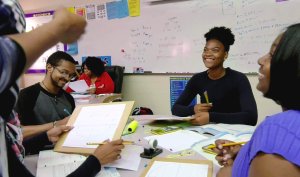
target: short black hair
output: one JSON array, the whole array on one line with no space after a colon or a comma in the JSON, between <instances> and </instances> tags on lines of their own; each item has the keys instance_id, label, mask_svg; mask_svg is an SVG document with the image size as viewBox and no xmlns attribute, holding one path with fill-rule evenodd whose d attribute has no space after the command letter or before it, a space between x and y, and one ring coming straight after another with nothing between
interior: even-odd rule
<instances>
[{"instance_id":1,"label":"short black hair","mask_svg":"<svg viewBox=\"0 0 300 177\"><path fill-rule=\"evenodd\" d=\"M270 77L270 82L269 89L264 96L272 99L279 103L283 108L288 109L295 109L300 110L300 23L289 26L283 34L271 60Z\"/></svg>"},{"instance_id":2,"label":"short black hair","mask_svg":"<svg viewBox=\"0 0 300 177\"><path fill-rule=\"evenodd\" d=\"M62 60L68 61L76 65L76 62L72 56L65 52L61 51L57 51L55 52L49 56L46 63L49 64L50 64L55 67L59 65Z\"/></svg>"},{"instance_id":3,"label":"short black hair","mask_svg":"<svg viewBox=\"0 0 300 177\"><path fill-rule=\"evenodd\" d=\"M230 48L230 45L234 44L235 38L235 37L232 32L230 28L227 28L223 26L219 27L215 27L209 30L204 36L206 38L206 42L212 39L215 39L221 42L224 46L226 52L228 52Z\"/></svg>"},{"instance_id":4,"label":"short black hair","mask_svg":"<svg viewBox=\"0 0 300 177\"><path fill-rule=\"evenodd\" d=\"M100 59L96 57L91 56L87 57L85 61L82 64L82 71L84 68L84 64L92 73L93 74L98 77L105 71L105 68L104 64L101 59Z\"/></svg>"}]
</instances>

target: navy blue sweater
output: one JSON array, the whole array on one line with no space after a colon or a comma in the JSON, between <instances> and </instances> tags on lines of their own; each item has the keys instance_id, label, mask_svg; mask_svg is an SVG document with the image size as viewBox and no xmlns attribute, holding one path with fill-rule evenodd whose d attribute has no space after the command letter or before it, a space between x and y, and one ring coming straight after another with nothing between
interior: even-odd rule
<instances>
[{"instance_id":1,"label":"navy blue sweater","mask_svg":"<svg viewBox=\"0 0 300 177\"><path fill-rule=\"evenodd\" d=\"M183 92L177 100L172 108L172 114L179 116L189 116L195 114L194 110L194 106L188 106L198 93L201 98L201 103L205 103L206 101L204 96L204 92L207 91L209 99L213 106L209 113L210 122L218 123L239 124L256 125L257 121L257 108L255 100L252 91L251 86L246 76L242 73L233 70L229 68L226 68L226 74L222 78L215 80L210 79L206 71L196 74L191 78Z\"/></svg>"}]
</instances>

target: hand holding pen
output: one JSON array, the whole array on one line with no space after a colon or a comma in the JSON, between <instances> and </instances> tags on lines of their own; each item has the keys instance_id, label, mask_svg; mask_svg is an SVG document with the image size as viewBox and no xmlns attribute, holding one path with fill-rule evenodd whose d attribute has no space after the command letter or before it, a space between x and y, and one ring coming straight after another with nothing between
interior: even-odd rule
<instances>
[{"instance_id":1,"label":"hand holding pen","mask_svg":"<svg viewBox=\"0 0 300 177\"><path fill-rule=\"evenodd\" d=\"M121 158L121 152L124 147L123 140L121 139L113 141L111 141L107 140L103 145L99 145L94 152L93 155L100 161L101 165L103 165L112 162Z\"/></svg>"},{"instance_id":2,"label":"hand holding pen","mask_svg":"<svg viewBox=\"0 0 300 177\"><path fill-rule=\"evenodd\" d=\"M194 106L194 110L195 114L202 112L210 112L208 111L212 108L212 104L208 103L199 103L201 104L197 104Z\"/></svg>"},{"instance_id":3,"label":"hand holding pen","mask_svg":"<svg viewBox=\"0 0 300 177\"><path fill-rule=\"evenodd\" d=\"M197 104L194 106L194 110L195 114L202 112L209 112L209 111L212 107L212 103L210 103L208 96L208 95L207 91L204 91L203 95L204 95L206 103L203 103Z\"/></svg>"},{"instance_id":4,"label":"hand holding pen","mask_svg":"<svg viewBox=\"0 0 300 177\"><path fill-rule=\"evenodd\" d=\"M232 141L219 139L221 140L215 140L215 145L210 148L217 154L216 159L220 165L224 166L228 166L232 165L234 160L241 148L242 147L241 144L245 144L247 142L240 142L236 143Z\"/></svg>"}]
</instances>

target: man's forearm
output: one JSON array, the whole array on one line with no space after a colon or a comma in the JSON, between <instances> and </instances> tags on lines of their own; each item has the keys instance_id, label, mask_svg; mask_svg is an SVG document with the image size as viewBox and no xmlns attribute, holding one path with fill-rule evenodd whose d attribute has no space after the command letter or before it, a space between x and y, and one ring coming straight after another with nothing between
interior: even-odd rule
<instances>
[{"instance_id":1,"label":"man's forearm","mask_svg":"<svg viewBox=\"0 0 300 177\"><path fill-rule=\"evenodd\" d=\"M47 131L51 129L52 127L53 129L53 123L51 122L52 123L48 123L40 125L36 125L22 126L22 130L24 139L27 139L42 133Z\"/></svg>"}]
</instances>

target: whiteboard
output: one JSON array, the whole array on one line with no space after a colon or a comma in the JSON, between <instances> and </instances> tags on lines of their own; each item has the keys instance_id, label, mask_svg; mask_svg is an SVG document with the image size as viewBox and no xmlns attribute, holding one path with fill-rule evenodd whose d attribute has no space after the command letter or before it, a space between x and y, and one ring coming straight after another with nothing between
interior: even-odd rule
<instances>
[{"instance_id":1,"label":"whiteboard","mask_svg":"<svg viewBox=\"0 0 300 177\"><path fill-rule=\"evenodd\" d=\"M225 26L231 28L235 36L235 43L230 49L228 59L224 62L225 66L246 73L258 72L258 68L257 59L267 53L274 38L289 25L295 23L300 22L300 0L163 0L159 1L151 0L141 0L141 15L137 17L129 17L109 20L106 18L94 20L88 20L88 24L86 32L78 42L78 54L73 57L81 63L82 57L90 55L93 56L111 56L111 64L125 66L125 73L132 73L134 67L142 67L144 71L150 71L153 73L195 73L203 71L206 69L202 61L202 53L205 43L203 35L215 26Z\"/></svg>"}]
</instances>

